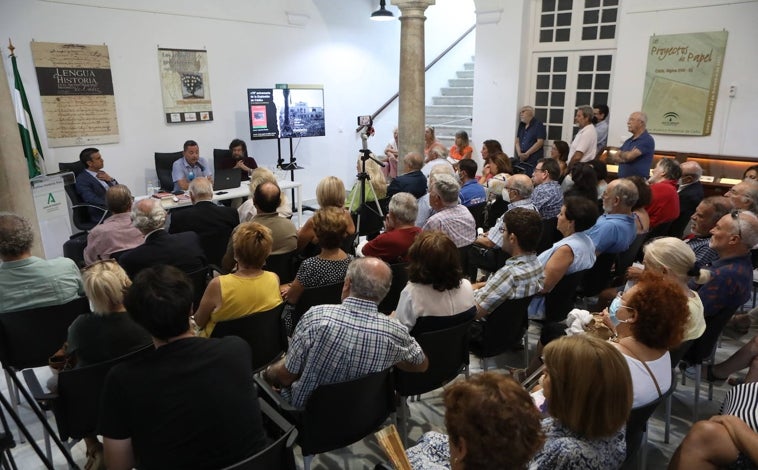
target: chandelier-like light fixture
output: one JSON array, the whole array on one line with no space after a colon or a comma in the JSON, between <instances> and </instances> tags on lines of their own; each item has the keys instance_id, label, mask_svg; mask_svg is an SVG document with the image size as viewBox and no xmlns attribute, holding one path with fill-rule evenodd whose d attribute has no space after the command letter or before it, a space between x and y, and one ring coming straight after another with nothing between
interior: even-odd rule
<instances>
[{"instance_id":1,"label":"chandelier-like light fixture","mask_svg":"<svg viewBox=\"0 0 758 470\"><path fill-rule=\"evenodd\" d=\"M380 0L380 8L376 11L371 14L371 19L377 21L389 21L394 19L394 16L392 12L386 9L386 5L385 0Z\"/></svg>"}]
</instances>

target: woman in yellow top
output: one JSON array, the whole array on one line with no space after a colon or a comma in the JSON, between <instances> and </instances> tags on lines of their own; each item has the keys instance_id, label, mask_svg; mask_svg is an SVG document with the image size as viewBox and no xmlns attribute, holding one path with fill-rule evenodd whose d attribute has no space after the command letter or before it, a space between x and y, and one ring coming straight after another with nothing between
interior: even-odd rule
<instances>
[{"instance_id":1,"label":"woman in yellow top","mask_svg":"<svg viewBox=\"0 0 758 470\"><path fill-rule=\"evenodd\" d=\"M235 273L216 277L208 285L193 319L200 329L200 336L210 337L216 323L272 309L283 302L279 290L279 279L277 275L262 269L266 259L270 254L273 242L270 229L256 222L247 222L239 225L232 237L233 250L238 269Z\"/></svg>"}]
</instances>

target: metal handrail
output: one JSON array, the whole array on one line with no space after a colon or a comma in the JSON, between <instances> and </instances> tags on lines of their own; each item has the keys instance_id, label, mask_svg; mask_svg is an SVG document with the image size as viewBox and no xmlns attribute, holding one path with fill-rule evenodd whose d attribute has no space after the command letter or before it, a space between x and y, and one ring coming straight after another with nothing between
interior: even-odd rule
<instances>
[{"instance_id":1,"label":"metal handrail","mask_svg":"<svg viewBox=\"0 0 758 470\"><path fill-rule=\"evenodd\" d=\"M440 60L457 45L469 34L476 28L476 23L469 28L426 66L424 71L426 72ZM375 111L371 116L372 120L373 120L383 111L396 99L400 96L398 91ZM356 128L356 133L361 132L365 126L360 126Z\"/></svg>"}]
</instances>

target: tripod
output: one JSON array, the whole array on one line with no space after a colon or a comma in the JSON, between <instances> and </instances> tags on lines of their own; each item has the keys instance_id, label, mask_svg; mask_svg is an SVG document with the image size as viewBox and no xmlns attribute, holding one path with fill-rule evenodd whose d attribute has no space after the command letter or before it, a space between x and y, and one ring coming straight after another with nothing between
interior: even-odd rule
<instances>
[{"instance_id":1,"label":"tripod","mask_svg":"<svg viewBox=\"0 0 758 470\"><path fill-rule=\"evenodd\" d=\"M368 189L374 200L375 209L366 204L366 187L367 181L370 181L370 177L366 171L366 161L370 159L377 163L382 168L386 165L373 157L371 151L367 146L368 135L366 131L362 131L361 138L363 143L361 151L361 170L357 175L360 185L359 205L356 211L357 216L356 227L356 232L360 237L362 220L364 213L368 218L370 214L378 217L380 223L383 221L384 215L373 187L369 182ZM349 206L352 210L355 205L356 193L353 192ZM356 236L356 245L358 240ZM382 228L378 227L379 231Z\"/></svg>"}]
</instances>

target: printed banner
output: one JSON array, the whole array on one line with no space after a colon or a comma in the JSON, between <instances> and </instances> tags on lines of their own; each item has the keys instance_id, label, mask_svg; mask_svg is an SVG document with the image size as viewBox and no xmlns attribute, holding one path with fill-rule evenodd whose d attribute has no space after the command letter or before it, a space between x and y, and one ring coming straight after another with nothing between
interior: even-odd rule
<instances>
[{"instance_id":1,"label":"printed banner","mask_svg":"<svg viewBox=\"0 0 758 470\"><path fill-rule=\"evenodd\" d=\"M647 130L652 133L663 134L694 135L710 135L719 87L728 33L727 31L656 36L650 37L643 104L642 110L648 115Z\"/></svg>"},{"instance_id":2,"label":"printed banner","mask_svg":"<svg viewBox=\"0 0 758 470\"><path fill-rule=\"evenodd\" d=\"M208 68L206 51L158 48L158 54L164 112L167 123L175 123L205 121L212 121L213 119Z\"/></svg>"},{"instance_id":3,"label":"printed banner","mask_svg":"<svg viewBox=\"0 0 758 470\"><path fill-rule=\"evenodd\" d=\"M104 45L88 45L32 42L31 46L37 76L49 147L79 146L119 142L119 134L114 93L110 68L108 47Z\"/></svg>"}]
</instances>

